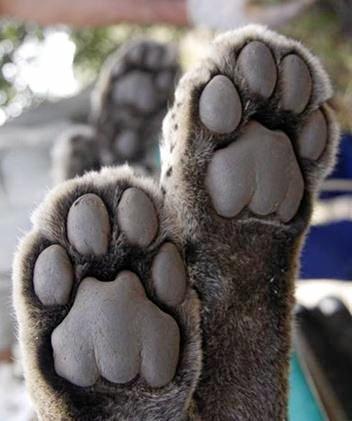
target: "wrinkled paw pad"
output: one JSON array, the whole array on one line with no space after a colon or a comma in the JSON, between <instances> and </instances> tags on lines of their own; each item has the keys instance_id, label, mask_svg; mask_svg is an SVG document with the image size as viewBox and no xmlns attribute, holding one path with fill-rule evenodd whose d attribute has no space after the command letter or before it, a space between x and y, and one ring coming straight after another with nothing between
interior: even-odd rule
<instances>
[{"instance_id":1,"label":"wrinkled paw pad","mask_svg":"<svg viewBox=\"0 0 352 421\"><path fill-rule=\"evenodd\" d=\"M162 311L148 299L139 278L132 272L122 271L113 282L103 283L94 278L85 278L81 283L73 306L68 316L52 333L52 344L54 352L55 368L58 374L79 386L92 386L101 376L113 383L126 383L132 380L140 373L151 386L160 387L170 382L173 378L178 360L180 336L179 329L173 318Z\"/></svg>"},{"instance_id":2,"label":"wrinkled paw pad","mask_svg":"<svg viewBox=\"0 0 352 421\"><path fill-rule=\"evenodd\" d=\"M86 277L79 282L75 280L75 267L67 251L60 245L54 244L43 250L36 261L33 273L34 290L43 306L70 305L70 310L62 322L54 329L51 339L56 373L77 386L85 387L94 385L101 376L112 383L125 384L140 376L152 387L158 388L167 385L175 375L180 353L180 332L177 322L148 298L143 281L139 276L125 268L117 273L113 282L103 282L95 277ZM108 251L112 236L111 231L112 220L102 199L95 194L90 193L81 196L73 204L68 212L66 224L68 241L81 256L103 257ZM160 226L157 212L151 199L140 189L132 187L124 191L117 207L116 218L122 238L129 244L147 248L156 238ZM183 261L175 245L167 241L160 248L153 260L150 269L153 292L159 301L166 306L175 308L184 302L186 294L186 273ZM75 281L80 283L75 296L71 297Z\"/></svg>"},{"instance_id":3,"label":"wrinkled paw pad","mask_svg":"<svg viewBox=\"0 0 352 421\"><path fill-rule=\"evenodd\" d=\"M248 126L244 134L227 147L216 152L208 168L206 184L216 210L221 216L229 218L236 216L246 205L255 214L265 216L276 212L282 221L288 221L293 217L297 210L303 194L304 182L290 140L284 133L270 131L260 124L253 121Z\"/></svg>"},{"instance_id":4,"label":"wrinkled paw pad","mask_svg":"<svg viewBox=\"0 0 352 421\"><path fill-rule=\"evenodd\" d=\"M206 186L214 207L218 214L226 218L236 217L245 207L258 216L267 216L273 214L284 222L290 221L298 211L304 192L304 181L291 140L283 131L268 129L254 119L247 124L236 134L242 121L248 120L246 114L248 107L227 71L227 76L219 74L214 76L205 86L200 94L198 111L201 123L211 132L212 138L218 147L209 165L206 180ZM304 159L317 160L322 156L328 141L328 124L322 108L300 116L307 108L313 93L313 82L311 71L303 59L297 54L290 54L281 59L280 63L276 62L275 56L269 47L260 41L252 41L241 50L233 70L243 78L247 97L254 108L257 100L271 102L269 110L276 110L279 127L282 110L300 118L296 143L298 155ZM233 138L226 138L228 146L224 147L224 135L231 134Z\"/></svg>"}]
</instances>

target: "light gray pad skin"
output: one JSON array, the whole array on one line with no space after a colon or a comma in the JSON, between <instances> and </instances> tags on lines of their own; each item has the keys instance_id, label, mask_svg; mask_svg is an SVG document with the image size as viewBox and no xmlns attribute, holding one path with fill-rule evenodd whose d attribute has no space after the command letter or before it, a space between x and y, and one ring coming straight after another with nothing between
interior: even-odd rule
<instances>
[{"instance_id":1,"label":"light gray pad skin","mask_svg":"<svg viewBox=\"0 0 352 421\"><path fill-rule=\"evenodd\" d=\"M328 139L328 127L326 118L321 110L316 110L318 111L313 112L303 127L302 131L298 139L298 150L301 157L307 159L314 160L318 160L321 156L325 149Z\"/></svg>"},{"instance_id":2,"label":"light gray pad skin","mask_svg":"<svg viewBox=\"0 0 352 421\"><path fill-rule=\"evenodd\" d=\"M251 92L262 96L265 98L269 98L274 91L277 80L277 67L272 53L268 46L261 42L257 41L253 41L246 45L242 50L238 58L237 64L240 72L248 84Z\"/></svg>"},{"instance_id":3,"label":"light gray pad skin","mask_svg":"<svg viewBox=\"0 0 352 421\"><path fill-rule=\"evenodd\" d=\"M199 105L199 112L200 118L203 123L208 129L220 134L231 133L236 129L241 119L242 111L242 105L236 89L231 81L226 77L222 75L217 75L210 81L204 89L201 95Z\"/></svg>"},{"instance_id":4,"label":"light gray pad skin","mask_svg":"<svg viewBox=\"0 0 352 421\"><path fill-rule=\"evenodd\" d=\"M133 380L139 373L150 386L158 388L167 385L174 377L178 361L180 341L179 329L174 319L162 311L147 298L143 287L137 276L131 272L125 271L119 274L114 282L103 283L93 278L85 278L80 285L73 306L65 319L54 331L51 338L53 349L56 373L77 386L85 387L94 385L100 376L114 383L127 383Z\"/></svg>"},{"instance_id":5,"label":"light gray pad skin","mask_svg":"<svg viewBox=\"0 0 352 421\"><path fill-rule=\"evenodd\" d=\"M253 121L247 127L246 131L234 142L227 147L216 152L209 165L206 180L206 185L215 209L219 215L228 218L236 217L246 206L254 213L261 216L269 215L275 212L283 222L288 222L293 218L297 211L303 196L304 182L289 138L283 133L279 131L270 131L260 124Z\"/></svg>"},{"instance_id":6,"label":"light gray pad skin","mask_svg":"<svg viewBox=\"0 0 352 421\"><path fill-rule=\"evenodd\" d=\"M156 235L158 230L158 218L153 204L146 194L140 190L135 188L131 188L126 190L123 194L119 204L117 218L120 227L127 237L130 244L141 246L147 246L152 242Z\"/></svg>"},{"instance_id":7,"label":"light gray pad skin","mask_svg":"<svg viewBox=\"0 0 352 421\"><path fill-rule=\"evenodd\" d=\"M295 54L290 54L283 59L282 64L282 105L284 110L300 113L304 111L308 103L312 93L312 79L308 68L304 61L300 57Z\"/></svg>"},{"instance_id":8,"label":"light gray pad skin","mask_svg":"<svg viewBox=\"0 0 352 421\"><path fill-rule=\"evenodd\" d=\"M84 255L92 254L98 256L105 254L107 251L110 238L110 225L108 212L102 200L96 194L86 194L76 200L70 209L67 219L67 235L70 242L76 249L80 253Z\"/></svg>"},{"instance_id":9,"label":"light gray pad skin","mask_svg":"<svg viewBox=\"0 0 352 421\"><path fill-rule=\"evenodd\" d=\"M165 243L161 248L154 260L152 267L152 277L157 295L163 302L170 306L176 306L183 302L186 291L186 273L184 264L180 255L176 247L171 243Z\"/></svg>"},{"instance_id":10,"label":"light gray pad skin","mask_svg":"<svg viewBox=\"0 0 352 421\"><path fill-rule=\"evenodd\" d=\"M120 79L118 83L115 84L112 94L112 98L115 103L119 105L124 105L134 107L139 111L144 113L148 113L154 110L159 104L159 99L157 93L154 89L153 81L151 77L148 73L141 71L132 71Z\"/></svg>"},{"instance_id":11,"label":"light gray pad skin","mask_svg":"<svg viewBox=\"0 0 352 421\"><path fill-rule=\"evenodd\" d=\"M74 274L70 260L64 248L59 245L52 245L43 251L39 256L34 268L33 281L35 293L44 305L64 305L68 303L74 279Z\"/></svg>"}]
</instances>

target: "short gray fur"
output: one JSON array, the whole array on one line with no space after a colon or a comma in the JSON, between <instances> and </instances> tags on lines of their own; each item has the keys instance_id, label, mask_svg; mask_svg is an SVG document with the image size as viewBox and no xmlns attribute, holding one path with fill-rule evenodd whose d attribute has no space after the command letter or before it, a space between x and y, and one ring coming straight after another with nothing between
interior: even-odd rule
<instances>
[{"instance_id":1,"label":"short gray fur","mask_svg":"<svg viewBox=\"0 0 352 421\"><path fill-rule=\"evenodd\" d=\"M150 245L158 231L158 219L155 207L150 199L142 190L133 187L126 190L122 196L118 208L117 216L119 225L121 230L126 236L128 240L131 244L141 246L141 247Z\"/></svg>"},{"instance_id":2,"label":"short gray fur","mask_svg":"<svg viewBox=\"0 0 352 421\"><path fill-rule=\"evenodd\" d=\"M74 276L73 269L69 258L65 250L59 245L55 244L42 251L37 260L34 269L33 279L34 291L41 302L45 305L64 305L68 302L73 284Z\"/></svg>"},{"instance_id":3,"label":"short gray fur","mask_svg":"<svg viewBox=\"0 0 352 421\"><path fill-rule=\"evenodd\" d=\"M105 254L108 249L110 238L110 224L108 212L102 200L95 194L89 193L80 197L74 202L69 211L67 219L67 233L68 239L78 252L84 255L94 255L99 256Z\"/></svg>"},{"instance_id":4,"label":"short gray fur","mask_svg":"<svg viewBox=\"0 0 352 421\"><path fill-rule=\"evenodd\" d=\"M269 98L272 94L275 88L277 80L277 67L272 53L268 46L261 42L257 41L253 41L245 46L239 55L237 63L240 72L245 79L251 92L262 96L265 98Z\"/></svg>"},{"instance_id":5,"label":"short gray fur","mask_svg":"<svg viewBox=\"0 0 352 421\"><path fill-rule=\"evenodd\" d=\"M139 373L150 386L157 388L164 386L172 380L175 374L179 356L180 336L179 329L174 319L162 311L149 300L139 279L133 272L122 271L113 282L103 283L94 278L86 278L80 284L74 304L68 315L52 334L52 344L54 353L55 369L58 375L78 386L85 387L95 384L100 376L113 383L123 384L132 381Z\"/></svg>"},{"instance_id":6,"label":"short gray fur","mask_svg":"<svg viewBox=\"0 0 352 421\"><path fill-rule=\"evenodd\" d=\"M233 83L226 76L220 75L216 75L205 87L200 97L199 106L199 115L202 122L208 129L216 133L223 134L230 133L236 129L241 119L242 113L242 107L239 95Z\"/></svg>"}]
</instances>

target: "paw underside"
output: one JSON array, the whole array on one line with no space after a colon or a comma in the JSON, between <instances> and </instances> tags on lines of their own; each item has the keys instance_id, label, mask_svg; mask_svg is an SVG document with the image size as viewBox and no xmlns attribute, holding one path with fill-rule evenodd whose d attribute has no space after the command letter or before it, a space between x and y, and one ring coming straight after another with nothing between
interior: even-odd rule
<instances>
[{"instance_id":1,"label":"paw underside","mask_svg":"<svg viewBox=\"0 0 352 421\"><path fill-rule=\"evenodd\" d=\"M262 39L257 33L257 39L247 39L237 44L232 42L230 36L224 36L215 43L213 55L191 74L183 78L176 94L175 105L168 115L164 129L163 153L166 157L163 169L162 184L165 191L173 191L173 177L182 179L182 173L200 173L199 169L206 163L202 183L213 207L219 216L227 218L254 216L284 223L290 222L298 212L306 191L315 189L316 179L321 179L331 165L334 153L333 149L337 136L337 131L329 109L326 104L330 91L328 79L318 63L300 46L283 42L279 36L278 41ZM178 173L172 172L172 167L177 166L182 156L184 165Z\"/></svg>"},{"instance_id":2,"label":"paw underside","mask_svg":"<svg viewBox=\"0 0 352 421\"><path fill-rule=\"evenodd\" d=\"M32 247L30 260L34 262L32 281L34 304L47 317L61 310L64 316L59 324L54 327L50 338L53 354L53 362L56 374L73 384L81 387L94 386L100 378L119 385L139 381L153 388L160 388L168 384L174 379L179 361L181 336L179 324L185 323L179 313L189 296L186 270L181 253L175 243L166 235L161 226L160 210L156 205L151 195L139 187L129 186L121 187L117 185L102 197L101 193L83 193L75 197L63 195L67 207L66 216L50 222L55 224L60 235L55 241L44 226L44 237L40 236Z\"/></svg>"},{"instance_id":3,"label":"paw underside","mask_svg":"<svg viewBox=\"0 0 352 421\"><path fill-rule=\"evenodd\" d=\"M167 110L167 104L172 96L179 70L176 49L171 45L164 45L154 41L139 40L128 43L110 58L102 72L93 96L93 120L97 129L97 134L102 143L101 157L103 164L121 163L126 161L133 162L141 160L151 146L157 142L162 120Z\"/></svg>"},{"instance_id":4,"label":"paw underside","mask_svg":"<svg viewBox=\"0 0 352 421\"><path fill-rule=\"evenodd\" d=\"M134 40L126 44L108 58L100 73L99 79L92 94L91 126L85 126L77 125L63 133L58 140L53 153L54 176L58 183L84 174L89 171L97 170L104 165L122 164L126 162L138 164L148 171L156 170L156 149L162 121L167 109L167 105L172 96L174 87L179 73L179 68L176 48L172 45L164 44L150 40Z\"/></svg>"}]
</instances>

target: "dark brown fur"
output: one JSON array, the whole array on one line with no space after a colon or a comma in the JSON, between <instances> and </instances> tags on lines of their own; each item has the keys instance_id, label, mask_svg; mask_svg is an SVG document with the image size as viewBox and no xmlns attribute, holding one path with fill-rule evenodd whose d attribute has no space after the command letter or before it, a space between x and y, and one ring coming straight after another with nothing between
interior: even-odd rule
<instances>
[{"instance_id":1,"label":"dark brown fur","mask_svg":"<svg viewBox=\"0 0 352 421\"><path fill-rule=\"evenodd\" d=\"M253 26L221 36L216 40L213 50L200 66L181 80L175 96L175 104L165 119L162 146L163 165L161 185L165 192L165 202L171 209L177 209L179 225L183 227L184 241L189 271L202 304L202 330L203 370L194 396L202 420L284 420L287 415L289 356L291 344L291 328L294 299L294 284L298 271L300 251L309 222L314 198L321 181L334 162L338 132L333 115L327 106L322 107L328 123L329 143L318 162L299 161L305 181L305 194L298 213L288 224L281 223L276 216L258 217L246 209L232 219L224 219L216 214L204 185L207 167L216 149L236 140L250 119L258 120L268 128L282 130L291 138L294 147L302 123L310 112L329 98L331 94L328 79L318 62L299 44L257 26ZM293 52L303 56L310 69L315 89L305 114L298 116L276 110L280 95L280 86L276 90L276 94L268 100L254 97L249 91L244 80L236 72L234 62L238 53L249 40L260 40L269 45L278 57ZM199 96L204 86L216 74L224 74L235 81L242 98L244 111L242 123L234 134L215 137L199 122L198 111ZM175 123L175 116L180 129L176 134L172 129ZM168 169L171 165L174 171L168 177Z\"/></svg>"}]
</instances>

